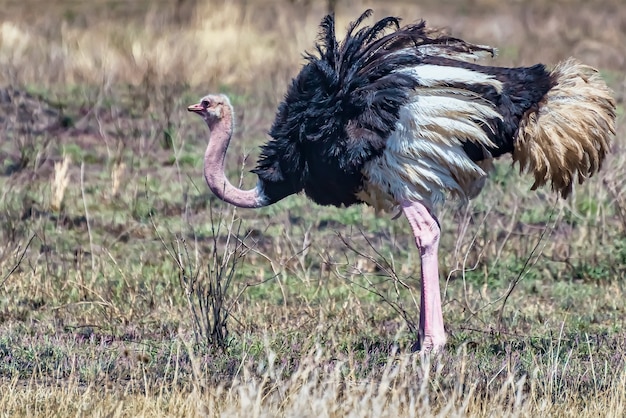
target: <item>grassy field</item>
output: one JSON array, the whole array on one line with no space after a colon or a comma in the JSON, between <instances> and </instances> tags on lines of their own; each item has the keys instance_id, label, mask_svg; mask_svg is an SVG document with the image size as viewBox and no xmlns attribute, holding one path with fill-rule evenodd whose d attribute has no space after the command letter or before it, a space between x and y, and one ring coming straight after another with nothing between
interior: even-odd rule
<instances>
[{"instance_id":1,"label":"grassy field","mask_svg":"<svg viewBox=\"0 0 626 418\"><path fill-rule=\"evenodd\" d=\"M311 50L326 1L73 1L8 0L0 12L0 354L0 416L291 416L295 417L392 416L621 416L626 405L626 284L626 199L623 100L626 88L626 10L619 1L420 1L340 0L336 9L340 29L367 7L375 8L375 17L396 13L408 22L422 18L458 37L499 47L498 65L554 64L572 55L600 69L618 99L618 136L604 170L563 202L548 190L528 191L532 179L519 175L508 157L500 160L482 195L464 207L450 201L442 210L441 279L449 343L445 353L429 359L410 353L418 315L419 258L407 223L359 206L342 209L315 206L299 195L257 211L234 209L212 197L202 178L202 158L208 133L202 122L185 108L208 92L227 92L236 109L237 127L228 158L230 177L252 186L251 170L289 80L301 67L303 50Z\"/></svg>"}]
</instances>

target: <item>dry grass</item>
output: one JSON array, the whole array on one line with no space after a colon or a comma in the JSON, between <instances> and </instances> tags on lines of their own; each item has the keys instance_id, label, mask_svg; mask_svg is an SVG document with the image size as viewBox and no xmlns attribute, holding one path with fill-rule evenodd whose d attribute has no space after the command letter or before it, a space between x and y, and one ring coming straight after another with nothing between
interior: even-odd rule
<instances>
[{"instance_id":1,"label":"dry grass","mask_svg":"<svg viewBox=\"0 0 626 418\"><path fill-rule=\"evenodd\" d=\"M263 139L287 83L302 63L301 52L311 50L325 1L163 1L150 7L147 2L10 1L0 12L0 123L7 140L0 144L0 411L11 416L619 416L626 400L625 331L626 218L623 98L626 87L626 11L619 1L498 2L493 0L436 2L340 0L337 13L342 28L366 7L375 7L377 16L397 14L410 21L422 17L460 37L500 47L497 64L555 64L571 55L600 69L619 100L618 139L601 173L579 188L569 201L561 201L544 190L528 192L531 183L502 160L483 194L464 208L447 205L442 213L442 269L449 350L431 363L407 352L413 341L403 320L418 317L410 288L416 289L419 266L408 228L403 222L378 217L368 208L314 208L299 196L260 211L232 211L210 196L203 183L200 165L206 132L204 126L186 114L185 106L209 91L228 92L236 108L238 125L229 160L233 177ZM229 345L220 351L195 343L189 298L194 289L180 285L189 268L178 263L183 247L199 283L209 283L217 252L230 240L245 245L246 255L229 282ZM242 221L241 241L210 229L214 215L217 222Z\"/></svg>"},{"instance_id":2,"label":"dry grass","mask_svg":"<svg viewBox=\"0 0 626 418\"><path fill-rule=\"evenodd\" d=\"M306 7L297 2L281 1L254 1L243 7L236 2L213 0L197 2L197 10L182 22L172 20L173 2L166 2L167 7L149 9L135 18L105 18L71 2L60 8L39 3L39 7L54 9L62 20L61 25L52 25L45 17L39 16L40 25L33 27L32 21L19 19L19 12L0 25L0 60L5 81L42 84L52 82L101 84L104 78L107 83L141 83L147 76L157 83L187 82L193 86L217 87L227 85L274 87L280 94L287 79L293 75L301 63L298 59L304 50L311 50L320 18L324 14L323 1L312 2ZM395 13L409 21L424 17L432 24L474 41L497 45L502 50L501 63L528 64L540 61L553 65L571 55L590 65L620 72L625 64L623 39L625 12L618 1L604 1L601 8L577 0L553 2L549 4L540 1L499 5L490 0L475 0L470 2L437 7L427 2L418 7L409 1L373 2L359 6L339 1L337 28L342 29L363 7L375 7L378 16Z\"/></svg>"},{"instance_id":3,"label":"dry grass","mask_svg":"<svg viewBox=\"0 0 626 418\"><path fill-rule=\"evenodd\" d=\"M85 27L64 22L60 27L34 32L30 23L5 21L0 28L0 60L6 68L3 75L5 80L39 84L43 81L69 84L92 83L128 83L139 84L147 78L156 85L183 81L195 85L215 86L240 84L253 85L259 82L268 83L278 75L293 74L299 62L293 60L314 40L318 19L313 14L303 22L289 21L289 14L280 12L282 5L270 3L267 11L252 7L242 8L235 2L200 2L196 14L184 25L163 22L157 11L148 13L143 20L129 22L114 20L99 21L96 16L90 18ZM277 18L273 30L263 31L257 27L259 17L269 19L273 12ZM289 44L284 42L286 34L290 34ZM41 65L27 65L34 61ZM273 73L280 68L281 74Z\"/></svg>"},{"instance_id":4,"label":"dry grass","mask_svg":"<svg viewBox=\"0 0 626 418\"><path fill-rule=\"evenodd\" d=\"M592 386L590 397L578 397L568 383L559 382L560 366L554 363L554 374L546 380L534 375L517 377L505 364L489 381L471 381L473 361L464 349L460 351L451 370L448 359L442 363L436 358L433 363L420 361L417 355L391 355L375 376L367 380L357 378L350 360L338 360L319 350L302 356L295 370L285 370L274 353L269 352L265 362L255 366L242 364L239 372L230 383L207 385L212 379L196 363L194 378L188 387L178 387L176 379L156 387L146 377L145 368L149 367L138 359L129 368L129 376L122 384L104 381L84 384L70 376L59 383L39 381L36 376L25 382L16 380L5 382L0 390L0 406L5 414L12 416L106 416L110 417L133 416L142 417L155 416L304 417L414 417L429 416L466 417L507 416L530 417L540 416L615 417L622 416L626 401L626 374L623 369L615 372L602 388ZM176 365L181 349L180 345L170 360L172 365Z\"/></svg>"},{"instance_id":5,"label":"dry grass","mask_svg":"<svg viewBox=\"0 0 626 418\"><path fill-rule=\"evenodd\" d=\"M65 156L62 161L54 164L54 176L51 185L51 197L50 206L52 210L59 211L62 206L65 193L70 181L69 172L69 167L71 163L71 157Z\"/></svg>"}]
</instances>

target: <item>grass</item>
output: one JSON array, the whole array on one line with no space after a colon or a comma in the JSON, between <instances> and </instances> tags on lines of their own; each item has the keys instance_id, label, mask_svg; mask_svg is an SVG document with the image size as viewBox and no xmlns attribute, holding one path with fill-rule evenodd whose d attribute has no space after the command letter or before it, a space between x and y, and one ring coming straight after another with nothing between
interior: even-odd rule
<instances>
[{"instance_id":1,"label":"grass","mask_svg":"<svg viewBox=\"0 0 626 418\"><path fill-rule=\"evenodd\" d=\"M626 399L625 344L626 211L623 149L624 37L621 24L626 18L618 1L501 3L488 0L413 3L400 1L374 3L377 15L398 14L410 21L422 17L460 37L501 47L497 65L552 64L572 54L603 71L619 102L618 137L602 173L579 188L569 201L560 201L547 190L529 191L530 181L503 157L482 194L463 208L450 201L442 210L441 274L449 344L444 354L427 360L410 352L418 310L419 260L407 223L359 206L342 209L315 206L299 195L257 211L234 210L210 195L200 171L207 127L186 112L186 106L211 90L228 93L236 109L237 128L228 159L231 180L251 168L287 84L302 63L301 51L311 50L324 2L285 2L163 1L158 9L146 2L50 2L9 2L0 13L0 121L5 139L0 145L0 408L6 416L512 416L620 416ZM225 292L226 322L225 346L206 345L212 318L193 316L216 285ZM234 245L244 252L226 281L211 282ZM366 4L339 1L337 10L340 29ZM244 173L243 186L253 185L253 177Z\"/></svg>"}]
</instances>

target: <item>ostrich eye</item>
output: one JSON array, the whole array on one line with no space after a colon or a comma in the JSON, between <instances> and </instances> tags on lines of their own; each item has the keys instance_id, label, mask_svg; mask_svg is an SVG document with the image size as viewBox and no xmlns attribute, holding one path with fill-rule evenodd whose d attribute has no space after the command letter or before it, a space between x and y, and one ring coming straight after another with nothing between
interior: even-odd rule
<instances>
[{"instance_id":1,"label":"ostrich eye","mask_svg":"<svg viewBox=\"0 0 626 418\"><path fill-rule=\"evenodd\" d=\"M204 109L205 107L205 109L209 107L210 105L210 104L209 100L205 100L207 99L203 100L202 100L201 104Z\"/></svg>"}]
</instances>

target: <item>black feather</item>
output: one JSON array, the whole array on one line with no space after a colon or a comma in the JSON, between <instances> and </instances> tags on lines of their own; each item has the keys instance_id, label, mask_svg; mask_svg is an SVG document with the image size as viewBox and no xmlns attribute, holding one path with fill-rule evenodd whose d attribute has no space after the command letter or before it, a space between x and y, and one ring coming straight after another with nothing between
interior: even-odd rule
<instances>
[{"instance_id":1,"label":"black feather","mask_svg":"<svg viewBox=\"0 0 626 418\"><path fill-rule=\"evenodd\" d=\"M348 27L347 35L341 43L336 40L334 16L329 15L322 20L315 54L305 54L307 63L293 80L277 112L275 120L269 133L272 138L262 149L261 156L253 172L257 174L271 203L303 190L315 202L325 205L350 205L359 202L355 194L363 187L363 165L382 154L386 141L397 125L400 110L408 101L420 81L397 70L422 64L431 64L469 69L491 75L503 83L503 91L499 92L492 86L481 84L464 85L452 83L450 87L473 91L494 104L503 118L491 121L484 129L496 146L487 150L495 157L513 150L513 139L521 119L527 111L537 104L554 83L542 64L526 68L505 68L484 66L444 57L426 55L413 48L422 45L438 45L450 56L480 51L493 52L490 48L470 44L456 38L440 35L433 36L423 21L400 28L398 18L388 16L369 27L357 28L372 14L369 9ZM487 156L482 147L469 141L464 144L465 153L475 162Z\"/></svg>"},{"instance_id":2,"label":"black feather","mask_svg":"<svg viewBox=\"0 0 626 418\"><path fill-rule=\"evenodd\" d=\"M420 60L415 54L405 53L393 54L427 37L423 23L399 28L399 19L391 17L380 20L372 26L357 30L363 20L371 15L371 11L367 11L349 26L347 35L340 44L336 41L334 17L329 15L322 20L316 55L306 54L307 63L292 83L278 110L275 121L269 133L273 139L262 148L262 153L255 172L261 180L266 193L272 202L302 190L317 203L340 206L359 203L355 195L361 188L363 181L361 171L366 162L380 155L384 149L386 140L393 131L399 118L399 110L408 101L411 90L418 84L412 77L394 72L402 67L416 65ZM391 34L384 33L390 27L396 29Z\"/></svg>"}]
</instances>

